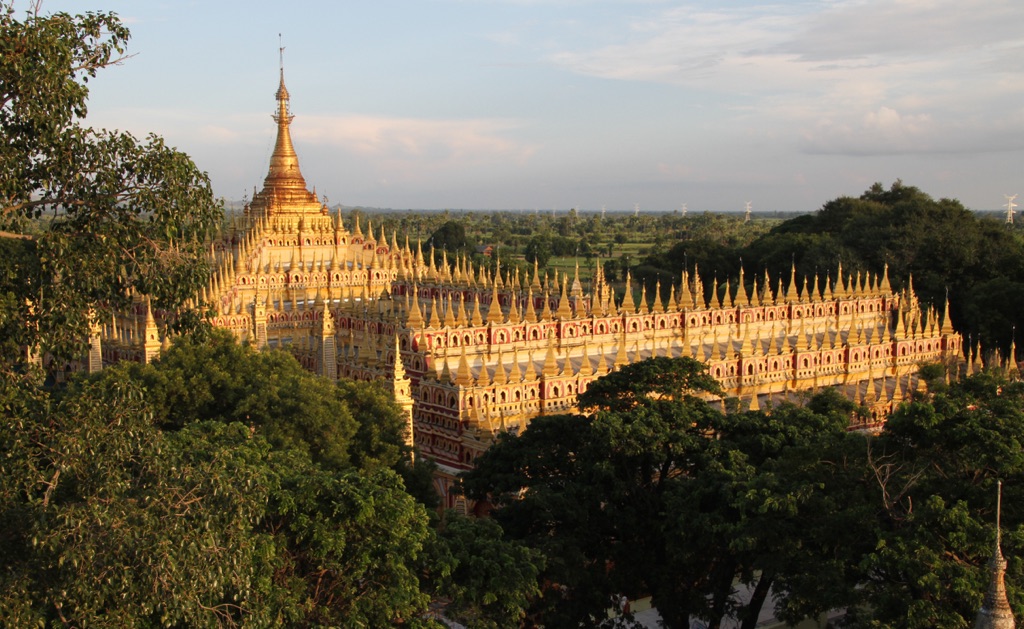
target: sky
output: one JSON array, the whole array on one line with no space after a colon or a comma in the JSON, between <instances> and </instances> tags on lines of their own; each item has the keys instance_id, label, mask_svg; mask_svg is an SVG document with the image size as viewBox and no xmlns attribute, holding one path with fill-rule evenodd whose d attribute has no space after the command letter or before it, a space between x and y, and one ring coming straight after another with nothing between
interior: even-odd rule
<instances>
[{"instance_id":1,"label":"sky","mask_svg":"<svg viewBox=\"0 0 1024 629\"><path fill-rule=\"evenodd\" d=\"M875 182L903 181L937 197L957 198L973 210L999 209L1010 195L1024 192L1024 3L1019 0L839 0L787 2L619 0L221 0L162 2L151 0L45 0L42 12L114 11L131 27L130 58L92 80L88 125L159 134L209 173L216 195L239 201L265 178L276 130L271 118L279 74L279 33L294 120L291 130L305 180L334 205L411 209L641 210L742 211L748 201L755 212L807 212L843 195L858 196ZM29 8L27 0L13 0L20 13Z\"/></svg>"}]
</instances>

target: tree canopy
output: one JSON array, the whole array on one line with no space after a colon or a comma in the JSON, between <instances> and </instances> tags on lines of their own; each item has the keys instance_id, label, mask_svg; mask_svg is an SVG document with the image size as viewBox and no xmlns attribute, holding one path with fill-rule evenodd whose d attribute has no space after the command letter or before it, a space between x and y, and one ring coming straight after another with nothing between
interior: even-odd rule
<instances>
[{"instance_id":1,"label":"tree canopy","mask_svg":"<svg viewBox=\"0 0 1024 629\"><path fill-rule=\"evenodd\" d=\"M426 242L427 246L432 247L439 252L442 250L450 254L461 253L465 253L468 245L465 226L462 222L455 220L448 220L435 230ZM439 258L436 262L440 262Z\"/></svg>"},{"instance_id":2,"label":"tree canopy","mask_svg":"<svg viewBox=\"0 0 1024 629\"><path fill-rule=\"evenodd\" d=\"M364 470L392 469L401 475L416 497L430 507L438 500L429 480L432 468L427 461L411 465L405 414L380 383L326 380L302 368L291 355L280 351L256 351L250 346L238 344L227 331L214 331L200 338L184 335L152 365L131 364L120 367L127 370L130 378L145 388L158 426L173 431L199 419L244 423L260 433L275 448L300 448L326 470Z\"/></svg>"},{"instance_id":3,"label":"tree canopy","mask_svg":"<svg viewBox=\"0 0 1024 629\"><path fill-rule=\"evenodd\" d=\"M912 275L917 294L941 311L949 294L952 321L960 333L1007 353L1015 327L1024 330L1024 297L1024 238L1019 231L1008 228L1004 222L976 216L955 199L935 199L919 189L896 180L888 189L876 183L859 197L842 197L826 202L818 212L785 221L756 238L728 241L702 230L694 230L663 254L649 256L643 263L647 271L636 276L648 280L649 291L658 275L650 269L660 269L677 279L684 266L691 270L698 264L702 274L715 274L721 283L726 277L736 280L742 263L748 285L767 269L771 276L788 278L793 264L799 276L833 274L841 261L845 273L869 272L880 275L887 264L894 289L901 290Z\"/></svg>"},{"instance_id":4,"label":"tree canopy","mask_svg":"<svg viewBox=\"0 0 1024 629\"><path fill-rule=\"evenodd\" d=\"M292 440L274 447L261 428L236 421L193 420L172 431L159 428L154 406L126 368L113 368L68 390L57 404L28 380L4 379L0 393L8 418L0 428L0 530L0 550L5 558L0 601L0 625L17 626L55 622L79 625L158 626L313 625L415 626L429 599L419 582L419 558L431 538L426 511L405 491L400 477L390 469L364 470L342 467ZM282 409L275 432L282 433L287 423L302 423L304 410Z\"/></svg>"},{"instance_id":5,"label":"tree canopy","mask_svg":"<svg viewBox=\"0 0 1024 629\"><path fill-rule=\"evenodd\" d=\"M133 290L149 295L157 308L178 311L204 284L209 273L201 251L203 239L222 214L213 197L208 177L183 153L169 147L156 135L141 141L124 132L89 128L82 124L87 111L88 83L104 68L123 60L130 33L114 13L40 15L38 5L32 5L22 20L17 17L13 1L0 3L0 129L5 140L0 148L0 251L3 268L0 278L0 361L7 366L23 361L22 346L62 361L83 355L90 322L102 321L115 308L127 306ZM196 316L182 316L174 320L183 328L196 321Z\"/></svg>"},{"instance_id":6,"label":"tree canopy","mask_svg":"<svg viewBox=\"0 0 1024 629\"><path fill-rule=\"evenodd\" d=\"M543 554L518 541L506 539L500 526L493 520L486 518L469 518L448 510L440 524L439 539L444 555L430 558L434 569L443 565L447 570L439 581L437 592L451 600L445 611L448 616L473 629L514 629L523 625L529 604L540 594L539 573L544 564Z\"/></svg>"},{"instance_id":7,"label":"tree canopy","mask_svg":"<svg viewBox=\"0 0 1024 629\"><path fill-rule=\"evenodd\" d=\"M745 629L754 628L763 605L772 605L778 617L793 623L834 609L846 609L849 627L969 627L987 586L987 563L992 550L994 480L1007 481L1007 505L1024 489L1020 451L1024 386L989 373L949 386L936 379L933 390L900 407L879 436L847 431L855 406L832 389L823 391L800 406L788 403L757 411L725 413L699 398L704 367L688 359L660 359L599 378L580 400L587 414L538 417L518 436L503 436L462 480L468 496L493 503L493 516L510 539L519 540L545 554L541 593L529 612L557 626L599 626L620 597L650 596L667 627L688 627L692 617L718 628L729 617ZM1024 540L1024 515L1015 506L1004 511L1004 546L1013 557ZM1018 616L1024 605L1021 564L1012 561L1007 587Z\"/></svg>"},{"instance_id":8,"label":"tree canopy","mask_svg":"<svg viewBox=\"0 0 1024 629\"><path fill-rule=\"evenodd\" d=\"M553 254L551 242L550 238L546 236L535 236L526 243L524 250L524 254L526 262L537 265L539 267L546 267Z\"/></svg>"}]
</instances>

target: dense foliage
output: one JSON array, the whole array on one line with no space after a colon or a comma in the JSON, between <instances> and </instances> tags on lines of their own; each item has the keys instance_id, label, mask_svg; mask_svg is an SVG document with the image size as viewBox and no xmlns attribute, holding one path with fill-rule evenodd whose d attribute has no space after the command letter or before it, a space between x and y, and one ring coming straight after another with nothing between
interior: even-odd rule
<instances>
[{"instance_id":1,"label":"dense foliage","mask_svg":"<svg viewBox=\"0 0 1024 629\"><path fill-rule=\"evenodd\" d=\"M446 609L446 615L473 629L512 629L522 626L528 606L540 592L539 573L544 564L544 557L539 551L514 540L506 539L500 526L492 519L461 516L452 511L447 511L439 528L439 537L447 553L443 558L433 558L434 567L447 566L447 572L438 583L437 593L451 599Z\"/></svg>"},{"instance_id":2,"label":"dense foliage","mask_svg":"<svg viewBox=\"0 0 1024 629\"><path fill-rule=\"evenodd\" d=\"M824 391L801 406L786 403L764 411L723 413L720 404L707 404L697 394L714 387L703 366L689 359L658 358L626 367L596 382L580 401L588 413L536 418L520 436L504 436L463 480L468 496L494 502L494 517L509 538L523 541L546 555L542 593L530 613L556 626L599 626L622 597L650 596L668 627L689 627L689 619L699 616L712 628L733 617L746 629L754 627L763 605L775 606L776 615L792 622L846 607L850 627L970 627L987 585L986 563L992 551L996 478L1006 482L1004 549L1013 558L1024 543L1024 513L1017 507L1024 494L1024 386L987 373L949 387L935 380L932 391L901 407L881 435L871 436L846 431L854 406L834 391ZM1024 564L1010 561L1010 598L1019 615L1024 605Z\"/></svg>"},{"instance_id":3,"label":"dense foliage","mask_svg":"<svg viewBox=\"0 0 1024 629\"><path fill-rule=\"evenodd\" d=\"M840 262L845 273L881 273L887 263L894 288L900 290L911 275L918 295L941 311L948 292L954 326L962 333L1006 354L1015 327L1024 329L1024 241L1020 233L996 218L980 218L953 199L934 199L917 188L896 181L888 190L877 183L858 198L842 197L828 202L815 214L797 217L775 226L770 232L748 242L727 243L713 235L688 235L663 254L648 257L641 266L649 269L642 277L678 278L681 271L698 265L705 276L714 274L721 282L730 277L734 286L742 263L749 293L752 280L768 270L772 277L788 277L794 264L798 276L829 273L833 281Z\"/></svg>"},{"instance_id":4,"label":"dense foliage","mask_svg":"<svg viewBox=\"0 0 1024 629\"><path fill-rule=\"evenodd\" d=\"M0 625L29 626L37 621L86 625L149 626L386 625L416 623L428 600L418 581L418 558L431 539L426 510L406 492L400 477L388 468L359 469L337 456L359 450L349 437L358 431L345 404L337 421L320 413L312 431L308 410L283 405L274 412L275 422L258 426L209 415L169 430L161 428L156 406L127 367L118 367L74 386L57 399L29 379L5 378L0 393L6 419L0 428L0 552L4 557ZM264 384L287 378L289 369L270 368ZM332 442L316 452L306 440L311 437ZM227 385L220 392L242 399L239 388ZM319 379L306 373L304 385ZM279 435L301 435L291 441Z\"/></svg>"},{"instance_id":5,"label":"dense foliage","mask_svg":"<svg viewBox=\"0 0 1024 629\"><path fill-rule=\"evenodd\" d=\"M124 132L90 129L81 124L86 113L87 83L100 69L121 61L130 33L112 13L40 15L34 3L23 20L17 19L13 1L0 1L0 188L0 364L10 367L25 360L24 346L53 358L58 365L83 353L90 323L107 320L113 308L126 306L132 290L151 295L156 307L178 312L206 281L207 270L200 252L204 238L220 217L220 209L214 202L208 178L186 155L169 147L156 135L141 141ZM175 321L181 328L193 324L197 317L183 315Z\"/></svg>"},{"instance_id":6,"label":"dense foliage","mask_svg":"<svg viewBox=\"0 0 1024 629\"><path fill-rule=\"evenodd\" d=\"M154 410L154 422L164 430L176 430L198 419L242 423L258 430L273 447L299 449L327 470L361 469L369 472L388 467L403 476L410 485L423 489L416 495L428 505L436 504L436 494L429 487L429 466L410 466L410 449L406 444L406 417L379 383L331 382L303 369L294 358L283 352L258 352L248 346L237 344L228 332L215 331L206 338L180 337L155 365L130 364L123 366L131 380L143 387Z\"/></svg>"},{"instance_id":7,"label":"dense foliage","mask_svg":"<svg viewBox=\"0 0 1024 629\"><path fill-rule=\"evenodd\" d=\"M428 247L432 248L439 252L444 251L453 256L453 260L455 254L465 254L469 245L467 238L465 225L461 222L454 220L448 220L434 231L424 244Z\"/></svg>"}]
</instances>

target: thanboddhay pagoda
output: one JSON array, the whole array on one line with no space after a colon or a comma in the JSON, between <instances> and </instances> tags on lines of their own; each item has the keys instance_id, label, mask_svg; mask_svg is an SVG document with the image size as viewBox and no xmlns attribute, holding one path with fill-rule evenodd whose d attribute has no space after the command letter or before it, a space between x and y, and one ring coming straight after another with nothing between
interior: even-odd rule
<instances>
[{"instance_id":1,"label":"thanboddhay pagoda","mask_svg":"<svg viewBox=\"0 0 1024 629\"><path fill-rule=\"evenodd\" d=\"M588 287L575 277L486 271L465 258L435 260L417 244L333 213L303 179L289 129L293 120L282 70L276 109L277 139L263 187L245 208L244 225L212 243L209 254L216 272L198 299L215 306L213 323L256 347L283 348L322 377L384 381L409 416L410 436L421 453L439 464L437 487L448 507L466 507L448 489L456 474L469 468L501 431L519 431L534 417L573 409L578 395L595 379L619 367L654 356L691 356L705 362L730 397L738 398L742 408L754 409L824 387L836 387L869 410L877 423L918 385L917 366L924 362L958 362L969 371L978 365L963 361L963 339L951 328L947 305L942 315L921 305L909 281L905 290L894 294L887 275L847 275L839 266L834 279L816 277L756 278L749 294L742 273L736 286L714 287L710 294L725 296L706 303L703 281L697 270L684 274L664 302L660 288L635 300L628 276L624 298L617 302L598 265ZM141 297L133 310L94 332L88 364L94 370L116 360L152 361L167 343L161 319Z\"/></svg>"}]
</instances>

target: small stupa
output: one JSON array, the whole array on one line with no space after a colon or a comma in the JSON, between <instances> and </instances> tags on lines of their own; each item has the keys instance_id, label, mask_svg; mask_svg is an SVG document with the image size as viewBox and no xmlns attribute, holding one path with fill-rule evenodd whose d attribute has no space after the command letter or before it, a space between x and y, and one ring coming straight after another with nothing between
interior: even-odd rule
<instances>
[{"instance_id":1,"label":"small stupa","mask_svg":"<svg viewBox=\"0 0 1024 629\"><path fill-rule=\"evenodd\" d=\"M990 573L990 584L982 605L976 617L974 629L1015 629L1015 620L1010 606L1007 599L1004 578L1007 563L1002 554L1001 549L1000 517L1001 513L1001 481L998 481L998 489L996 519L996 541L993 555L989 563Z\"/></svg>"}]
</instances>

